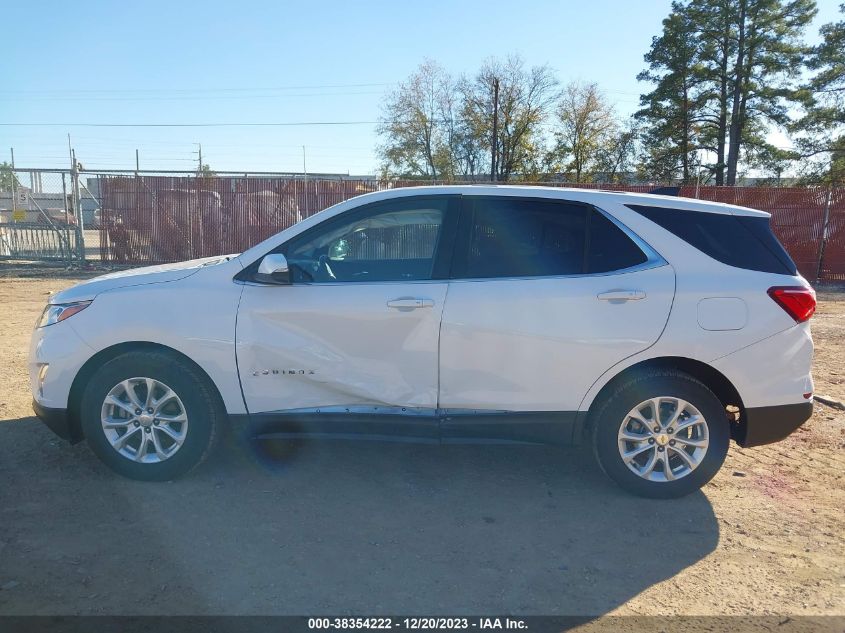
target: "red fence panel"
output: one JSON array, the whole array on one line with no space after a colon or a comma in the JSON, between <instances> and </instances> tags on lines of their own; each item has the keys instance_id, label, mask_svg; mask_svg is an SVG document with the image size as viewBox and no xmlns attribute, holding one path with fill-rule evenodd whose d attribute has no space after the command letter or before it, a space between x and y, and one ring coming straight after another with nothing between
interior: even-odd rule
<instances>
[{"instance_id":1,"label":"red fence panel","mask_svg":"<svg viewBox=\"0 0 845 633\"><path fill-rule=\"evenodd\" d=\"M300 176L251 177L137 176L102 175L97 177L101 211L101 260L117 264L139 264L168 262L213 255L240 252L322 210L361 194L383 189L430 184L417 181L388 181L308 178ZM771 213L773 229L807 279L845 281L845 189L782 187L743 187L685 186L679 191L682 196L749 207ZM532 184L649 193L656 185L566 184L557 182ZM829 191L831 198L825 248L821 249ZM818 264L823 250L823 263Z\"/></svg>"}]
</instances>

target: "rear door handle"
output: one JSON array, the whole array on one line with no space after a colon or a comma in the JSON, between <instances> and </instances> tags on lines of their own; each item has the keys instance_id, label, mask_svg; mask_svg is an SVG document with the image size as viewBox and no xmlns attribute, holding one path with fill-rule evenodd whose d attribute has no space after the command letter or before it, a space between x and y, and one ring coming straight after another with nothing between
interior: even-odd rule
<instances>
[{"instance_id":1,"label":"rear door handle","mask_svg":"<svg viewBox=\"0 0 845 633\"><path fill-rule=\"evenodd\" d=\"M601 293L597 295L598 299L603 301L618 302L623 302L640 300L646 298L646 293L639 290L614 290Z\"/></svg>"},{"instance_id":2,"label":"rear door handle","mask_svg":"<svg viewBox=\"0 0 845 633\"><path fill-rule=\"evenodd\" d=\"M390 308L406 311L422 308L429 308L434 306L434 302L432 299L424 298L403 297L387 301L386 305Z\"/></svg>"}]
</instances>

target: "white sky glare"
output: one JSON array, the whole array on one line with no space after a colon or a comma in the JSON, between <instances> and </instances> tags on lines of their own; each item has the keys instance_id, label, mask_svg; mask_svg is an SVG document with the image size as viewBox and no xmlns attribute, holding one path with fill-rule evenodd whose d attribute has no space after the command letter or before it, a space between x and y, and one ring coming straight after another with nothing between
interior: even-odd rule
<instances>
[{"instance_id":1,"label":"white sky glare","mask_svg":"<svg viewBox=\"0 0 845 633\"><path fill-rule=\"evenodd\" d=\"M423 5L391 2L341 2L299 3L277 2L152 2L139 3L89 2L82 4L48 2L36 12L30 2L4 6L4 40L10 61L0 72L0 161L9 159L9 148L14 147L16 164L25 167L67 167L69 134L85 168L132 169L137 147L142 169L193 169L196 165L197 142L202 144L203 158L213 169L247 171L302 171L304 145L308 172L371 174L377 169L375 125L384 94L409 75L426 56L457 75L474 72L486 57L519 53L529 65L549 63L562 83L575 79L597 81L621 114L633 113L643 87L635 77L644 68L643 55L670 9L671 0L566 2L542 0L527 7L511 3L431 1ZM184 127L85 127L71 123L118 124L295 123L299 122L357 122L353 125ZM819 0L819 14L808 32L808 40L816 42L819 25L838 19L838 0Z\"/></svg>"}]
</instances>

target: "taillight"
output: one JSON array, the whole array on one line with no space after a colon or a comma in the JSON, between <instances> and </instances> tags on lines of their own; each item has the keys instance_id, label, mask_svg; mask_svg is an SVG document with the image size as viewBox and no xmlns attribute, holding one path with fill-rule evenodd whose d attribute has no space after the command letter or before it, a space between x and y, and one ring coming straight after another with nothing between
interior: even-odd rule
<instances>
[{"instance_id":1,"label":"taillight","mask_svg":"<svg viewBox=\"0 0 845 633\"><path fill-rule=\"evenodd\" d=\"M797 322L803 322L807 320L814 314L816 307L816 296L814 291L810 288L799 286L789 287L773 287L768 290L769 296L777 303Z\"/></svg>"}]
</instances>

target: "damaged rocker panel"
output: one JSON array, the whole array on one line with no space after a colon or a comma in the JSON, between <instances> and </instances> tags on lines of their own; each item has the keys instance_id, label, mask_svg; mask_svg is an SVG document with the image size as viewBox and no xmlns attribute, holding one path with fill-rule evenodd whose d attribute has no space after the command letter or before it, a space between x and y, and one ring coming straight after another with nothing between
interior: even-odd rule
<instances>
[{"instance_id":1,"label":"damaged rocker panel","mask_svg":"<svg viewBox=\"0 0 845 633\"><path fill-rule=\"evenodd\" d=\"M248 436L256 438L332 437L344 439L446 443L528 443L568 445L581 435L577 431L579 417L577 411L517 411L470 409L451 409L371 405L353 405L290 409L245 415L231 416Z\"/></svg>"}]
</instances>

